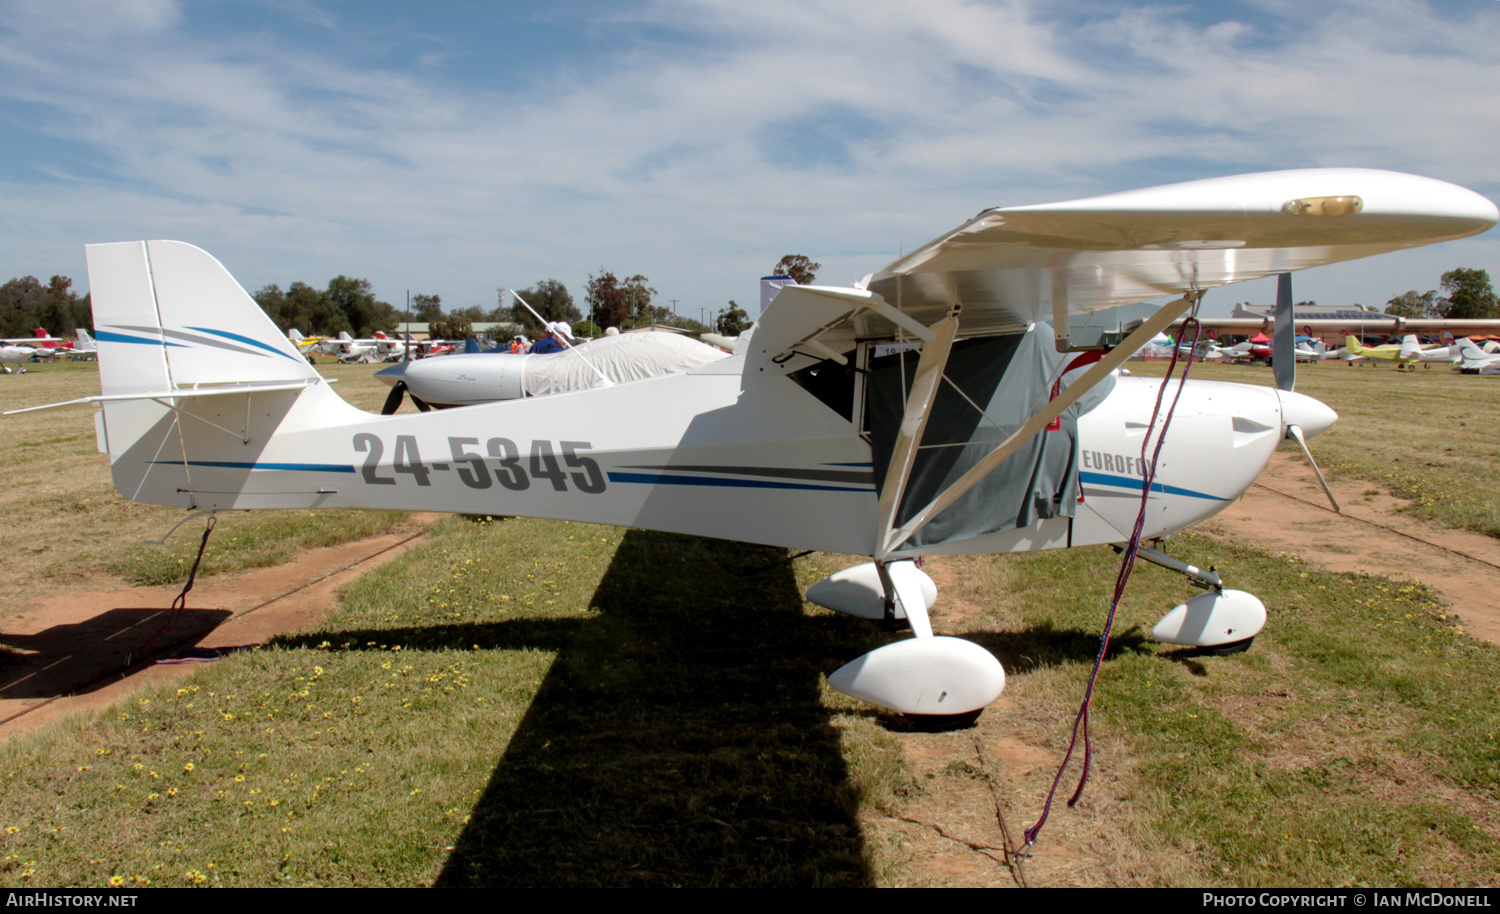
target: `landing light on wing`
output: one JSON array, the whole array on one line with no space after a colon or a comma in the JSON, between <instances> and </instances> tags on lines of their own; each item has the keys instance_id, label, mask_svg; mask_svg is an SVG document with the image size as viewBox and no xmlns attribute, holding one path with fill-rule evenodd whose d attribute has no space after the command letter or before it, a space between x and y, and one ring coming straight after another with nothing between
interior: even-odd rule
<instances>
[{"instance_id":1,"label":"landing light on wing","mask_svg":"<svg viewBox=\"0 0 1500 914\"><path fill-rule=\"evenodd\" d=\"M1299 198L1288 201L1282 208L1283 212L1292 215L1302 215L1335 217L1359 213L1364 207L1362 198L1356 195Z\"/></svg>"}]
</instances>

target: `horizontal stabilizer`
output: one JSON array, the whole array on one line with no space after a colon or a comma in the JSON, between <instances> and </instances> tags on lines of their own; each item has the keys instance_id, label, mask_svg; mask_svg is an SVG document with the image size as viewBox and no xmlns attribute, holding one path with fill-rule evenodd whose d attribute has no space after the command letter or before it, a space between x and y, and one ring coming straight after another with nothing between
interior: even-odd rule
<instances>
[{"instance_id":1,"label":"horizontal stabilizer","mask_svg":"<svg viewBox=\"0 0 1500 914\"><path fill-rule=\"evenodd\" d=\"M117 402L137 400L171 400L304 389L323 380L319 378L296 382L276 383L255 383L229 384L195 388L176 388L159 391L146 391L134 393L109 395L104 394L4 412L5 416L74 405L98 405L108 402Z\"/></svg>"}]
</instances>

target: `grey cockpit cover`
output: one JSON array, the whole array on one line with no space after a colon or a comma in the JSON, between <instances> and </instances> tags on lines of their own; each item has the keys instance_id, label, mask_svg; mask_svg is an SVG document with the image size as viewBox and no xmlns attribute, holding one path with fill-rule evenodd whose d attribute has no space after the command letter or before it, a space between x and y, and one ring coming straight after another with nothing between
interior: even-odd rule
<instances>
[{"instance_id":1,"label":"grey cockpit cover","mask_svg":"<svg viewBox=\"0 0 1500 914\"><path fill-rule=\"evenodd\" d=\"M977 463L1050 400L1053 384L1066 361L1076 356L1054 350L1052 330L1042 323L1020 334L955 342L895 521L899 527ZM1026 526L1038 519L1074 515L1079 486L1077 417L1100 404L1115 382L1111 375L1061 415L1060 429L1040 432L983 478L977 485L913 535L908 546L931 546ZM919 354L907 352L872 360L867 381L867 412L877 484L882 488Z\"/></svg>"}]
</instances>

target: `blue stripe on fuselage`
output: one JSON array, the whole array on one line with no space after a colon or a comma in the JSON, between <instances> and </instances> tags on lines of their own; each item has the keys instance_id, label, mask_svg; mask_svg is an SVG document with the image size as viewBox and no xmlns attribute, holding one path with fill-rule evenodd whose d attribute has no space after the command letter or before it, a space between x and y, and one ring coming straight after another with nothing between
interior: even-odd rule
<instances>
[{"instance_id":1,"label":"blue stripe on fuselage","mask_svg":"<svg viewBox=\"0 0 1500 914\"><path fill-rule=\"evenodd\" d=\"M1080 479L1083 483L1131 489L1140 492L1145 482L1138 478L1084 471L1080 473ZM1179 487L1166 485L1162 483L1153 483L1152 492L1219 501L1229 501L1230 499Z\"/></svg>"}]
</instances>

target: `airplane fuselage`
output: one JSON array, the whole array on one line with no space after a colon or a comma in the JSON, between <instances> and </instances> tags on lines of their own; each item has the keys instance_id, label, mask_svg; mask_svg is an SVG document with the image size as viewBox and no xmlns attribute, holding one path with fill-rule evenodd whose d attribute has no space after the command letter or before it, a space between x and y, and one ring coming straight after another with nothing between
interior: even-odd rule
<instances>
[{"instance_id":1,"label":"airplane fuselage","mask_svg":"<svg viewBox=\"0 0 1500 914\"><path fill-rule=\"evenodd\" d=\"M106 425L149 423L152 429L114 460L117 483L138 499L199 508L384 508L574 519L839 553L870 554L875 550L877 486L870 444L851 422L783 376L743 372L743 357L732 357L691 372L605 388L420 414L374 416L343 403L325 386L255 395L245 436L200 432L189 464L157 457L178 432L166 410L150 401L106 405ZM1215 514L1245 490L1265 466L1282 435L1285 393L1246 384L1189 381L1160 455L1145 535L1164 535ZM1140 451L1160 381L1120 376L1106 399L1078 420L1081 497L1072 516L1040 520L1027 527L908 552L1000 552L1126 540L1139 510L1144 474ZM188 415L237 433L247 413L242 398L203 398L183 406Z\"/></svg>"}]
</instances>

